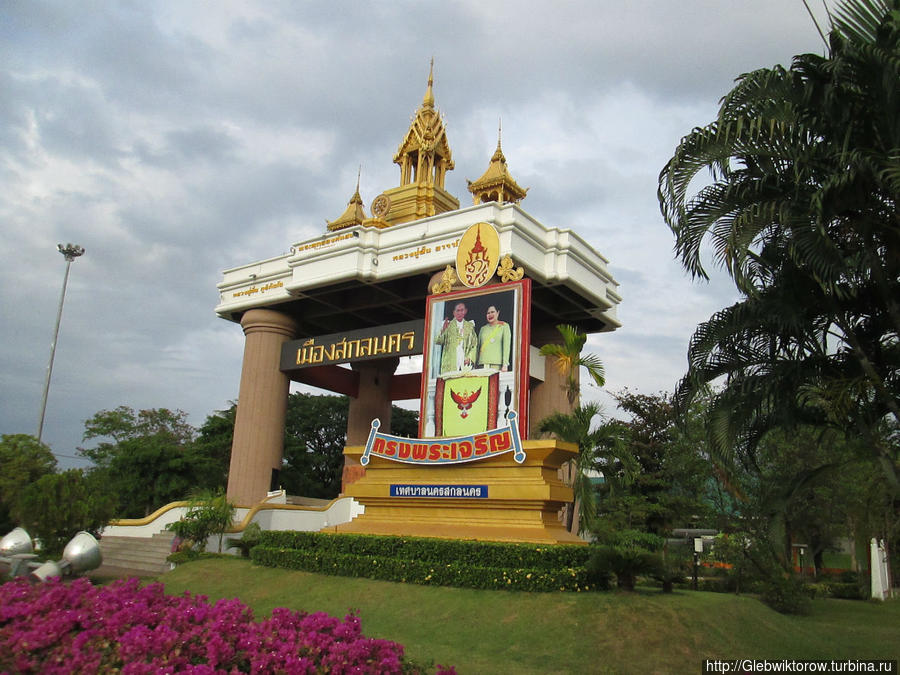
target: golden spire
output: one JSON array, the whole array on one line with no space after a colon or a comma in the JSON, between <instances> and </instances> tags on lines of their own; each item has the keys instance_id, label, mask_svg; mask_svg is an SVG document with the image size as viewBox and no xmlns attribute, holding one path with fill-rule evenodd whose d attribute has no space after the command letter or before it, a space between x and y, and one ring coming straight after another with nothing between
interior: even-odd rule
<instances>
[{"instance_id":1,"label":"golden spire","mask_svg":"<svg viewBox=\"0 0 900 675\"><path fill-rule=\"evenodd\" d=\"M501 142L502 126L498 122L498 140L496 149L491 158L489 166L483 175L475 181L467 181L468 189L473 196L474 205L494 201L501 203L516 203L520 201L526 196L527 188L523 189L515 181L509 173L505 157L502 151Z\"/></svg>"},{"instance_id":2,"label":"golden spire","mask_svg":"<svg viewBox=\"0 0 900 675\"><path fill-rule=\"evenodd\" d=\"M430 65L430 69L425 96L423 98L422 106L425 108L434 109L433 80L433 71L434 59L432 56Z\"/></svg>"},{"instance_id":3,"label":"golden spire","mask_svg":"<svg viewBox=\"0 0 900 675\"><path fill-rule=\"evenodd\" d=\"M327 227L329 231L333 231L361 224L367 217L364 211L364 205L359 190L360 186L361 166L359 166L356 189L348 204L347 208L341 216L335 220L328 222Z\"/></svg>"},{"instance_id":4,"label":"golden spire","mask_svg":"<svg viewBox=\"0 0 900 675\"><path fill-rule=\"evenodd\" d=\"M393 159L400 168L400 186L384 191L388 208L381 218L390 225L414 220L458 209L459 201L444 190L446 173L455 168L442 117L436 108L433 90L434 78L434 61L432 57L425 94Z\"/></svg>"},{"instance_id":5,"label":"golden spire","mask_svg":"<svg viewBox=\"0 0 900 675\"><path fill-rule=\"evenodd\" d=\"M501 146L502 128L502 119L498 119L498 138L497 147L494 154L491 159L491 162L499 162L505 166L506 162L505 156L503 154Z\"/></svg>"}]
</instances>

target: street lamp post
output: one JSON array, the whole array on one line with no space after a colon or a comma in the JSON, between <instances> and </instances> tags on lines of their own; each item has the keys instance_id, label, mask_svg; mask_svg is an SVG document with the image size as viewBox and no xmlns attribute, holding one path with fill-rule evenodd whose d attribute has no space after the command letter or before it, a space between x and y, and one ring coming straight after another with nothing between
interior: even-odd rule
<instances>
[{"instance_id":1,"label":"street lamp post","mask_svg":"<svg viewBox=\"0 0 900 675\"><path fill-rule=\"evenodd\" d=\"M50 357L47 369L37 433L38 442L41 442L43 426L50 384L55 353L69 273L72 261L84 254L85 249L77 244L67 243L66 245L58 244L58 250L65 257L66 265L63 284L60 298L51 348Z\"/></svg>"}]
</instances>

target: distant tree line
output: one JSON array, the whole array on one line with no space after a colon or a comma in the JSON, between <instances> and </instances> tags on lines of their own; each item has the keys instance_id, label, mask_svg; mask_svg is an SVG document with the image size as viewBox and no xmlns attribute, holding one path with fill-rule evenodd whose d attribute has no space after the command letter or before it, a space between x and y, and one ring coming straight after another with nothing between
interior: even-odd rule
<instances>
[{"instance_id":1,"label":"distant tree line","mask_svg":"<svg viewBox=\"0 0 900 675\"><path fill-rule=\"evenodd\" d=\"M124 405L98 412L85 422L82 446L76 452L92 463L89 468L60 471L51 449L28 435L4 435L0 441L0 532L5 533L20 524L51 547L62 545L79 529L98 531L112 518L141 518L168 503L185 499L198 491L213 493L226 488L237 404L232 404L228 409L211 413L198 430L191 426L184 411L163 408L136 410ZM285 452L280 474L281 486L290 494L329 499L339 496L349 403L348 397L294 393L289 396L285 435ZM413 436L418 430L418 414L393 406L392 428L397 435Z\"/></svg>"}]
</instances>

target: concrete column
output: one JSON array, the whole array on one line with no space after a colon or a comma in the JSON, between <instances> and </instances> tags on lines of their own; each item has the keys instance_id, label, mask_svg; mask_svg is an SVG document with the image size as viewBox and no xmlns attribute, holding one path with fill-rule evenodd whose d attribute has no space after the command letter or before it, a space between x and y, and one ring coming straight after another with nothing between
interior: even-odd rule
<instances>
[{"instance_id":1,"label":"concrete column","mask_svg":"<svg viewBox=\"0 0 900 675\"><path fill-rule=\"evenodd\" d=\"M533 439L541 438L542 434L538 430L542 420L551 414L558 413L568 414L574 409L569 403L566 392L566 377L559 372L555 357L547 356L545 367L545 378L543 382L536 382L531 388L529 428L529 436ZM532 326L531 342L539 348L545 344L563 344L563 338L554 326ZM559 516L566 524L571 518L573 533L577 534L578 514L578 504L565 504ZM572 485L574 474L574 462L567 462L560 467L558 477L567 487Z\"/></svg>"},{"instance_id":2,"label":"concrete column","mask_svg":"<svg viewBox=\"0 0 900 675\"><path fill-rule=\"evenodd\" d=\"M270 488L273 469L280 470L282 464L285 421L290 380L280 369L281 346L295 337L297 327L293 319L279 312L266 309L253 309L244 314L241 324L246 336L227 491L228 498L240 506L251 506L262 500Z\"/></svg>"},{"instance_id":3,"label":"concrete column","mask_svg":"<svg viewBox=\"0 0 900 675\"><path fill-rule=\"evenodd\" d=\"M544 418L554 413L568 413L572 411L566 395L566 377L560 373L554 356L546 356L545 377L544 382L534 382L530 394L529 425L529 438L539 438L541 434L538 430L540 423ZM546 344L562 344L563 340L555 326L538 326L532 325L531 343L539 348Z\"/></svg>"},{"instance_id":4,"label":"concrete column","mask_svg":"<svg viewBox=\"0 0 900 675\"><path fill-rule=\"evenodd\" d=\"M381 421L380 432L390 433L391 427L392 404L390 392L393 375L399 363L399 357L390 358L352 363L352 369L359 374L359 388L357 397L351 397L349 403L347 437L346 444L350 446L364 445L367 441L373 419L377 418ZM365 470L356 459L345 455L345 463L342 475L342 489L365 475Z\"/></svg>"}]
</instances>

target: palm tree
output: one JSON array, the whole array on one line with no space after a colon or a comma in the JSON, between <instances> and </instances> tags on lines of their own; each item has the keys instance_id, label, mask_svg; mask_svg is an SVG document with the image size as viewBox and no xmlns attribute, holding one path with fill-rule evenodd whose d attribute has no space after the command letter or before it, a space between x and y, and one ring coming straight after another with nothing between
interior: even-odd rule
<instances>
[{"instance_id":1,"label":"palm tree","mask_svg":"<svg viewBox=\"0 0 900 675\"><path fill-rule=\"evenodd\" d=\"M554 434L561 440L576 444L579 449L579 455L572 463L570 474L573 491L573 500L567 510L567 529L572 530L576 503L580 505L578 532L596 531L597 517L596 490L588 472L601 471L613 494L620 493L624 484L630 480L635 463L626 449L624 425L616 421L606 421L597 427L593 426L594 419L602 416L602 408L597 402L577 406L570 414L556 413L541 420L539 428L541 432Z\"/></svg>"},{"instance_id":2,"label":"palm tree","mask_svg":"<svg viewBox=\"0 0 900 675\"><path fill-rule=\"evenodd\" d=\"M846 0L834 12L826 56L805 54L795 57L789 70L779 66L742 75L734 89L723 98L717 120L686 135L659 176L659 197L663 216L675 236L676 253L683 267L696 277L707 278L700 252L711 243L715 262L727 270L744 298L698 327L689 349L689 370L678 391L682 403L690 400L704 385L724 376L726 384L712 405L713 428L721 449L736 441L754 443L767 428L810 421L853 428L872 438L874 451L897 489L896 465L888 449L877 447L876 427L887 415L900 422L900 139L900 0ZM693 193L696 176L709 169L713 181Z\"/></svg>"},{"instance_id":3,"label":"palm tree","mask_svg":"<svg viewBox=\"0 0 900 675\"><path fill-rule=\"evenodd\" d=\"M580 396L579 369L583 366L594 383L601 387L605 385L605 376L603 364L599 358L593 354L582 355L582 350L588 336L573 326L565 324L561 324L556 327L563 339L562 344L545 344L540 349L540 354L555 357L555 363L560 373L565 379L565 388L568 401L570 406L576 404Z\"/></svg>"},{"instance_id":4,"label":"palm tree","mask_svg":"<svg viewBox=\"0 0 900 675\"><path fill-rule=\"evenodd\" d=\"M555 434L562 440L578 444L580 452L578 458L567 463L566 481L571 484L574 493L573 500L568 506L566 516L568 530L572 531L576 504L581 504L580 525L587 525L579 529L588 529L593 523L595 512L594 488L585 472L595 460L595 451L599 438L592 435L591 424L594 417L601 413L597 404L577 405L580 397L579 368L584 367L593 381L599 386L605 386L604 367L599 357L593 354L581 354L588 336L572 325L561 324L556 327L562 338L561 344L552 343L543 345L540 349L541 355L554 357L556 366L565 381L564 388L570 407L575 406L569 414L558 412L542 420L539 427L542 432Z\"/></svg>"}]
</instances>

